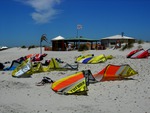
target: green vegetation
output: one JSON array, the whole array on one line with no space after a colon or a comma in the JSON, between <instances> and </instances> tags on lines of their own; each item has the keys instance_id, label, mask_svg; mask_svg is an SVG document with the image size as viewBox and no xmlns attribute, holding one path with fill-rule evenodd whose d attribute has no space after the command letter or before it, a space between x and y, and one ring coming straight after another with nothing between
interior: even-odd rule
<instances>
[{"instance_id":1,"label":"green vegetation","mask_svg":"<svg viewBox=\"0 0 150 113\"><path fill-rule=\"evenodd\" d=\"M88 46L85 44L81 44L78 50L79 51L89 50Z\"/></svg>"},{"instance_id":2,"label":"green vegetation","mask_svg":"<svg viewBox=\"0 0 150 113\"><path fill-rule=\"evenodd\" d=\"M28 51L29 50L33 48L36 48L38 46L32 45L28 47Z\"/></svg>"},{"instance_id":3,"label":"green vegetation","mask_svg":"<svg viewBox=\"0 0 150 113\"><path fill-rule=\"evenodd\" d=\"M140 44L144 43L144 41L140 40L138 40L137 43Z\"/></svg>"},{"instance_id":4,"label":"green vegetation","mask_svg":"<svg viewBox=\"0 0 150 113\"><path fill-rule=\"evenodd\" d=\"M123 52L126 48L127 50L127 44L124 44L126 45L122 47L121 49Z\"/></svg>"},{"instance_id":5,"label":"green vegetation","mask_svg":"<svg viewBox=\"0 0 150 113\"><path fill-rule=\"evenodd\" d=\"M130 42L130 41L124 46L122 46L124 47L120 49L123 51L126 49L129 49L133 47L133 42Z\"/></svg>"},{"instance_id":6,"label":"green vegetation","mask_svg":"<svg viewBox=\"0 0 150 113\"><path fill-rule=\"evenodd\" d=\"M26 48L26 46L24 45L20 48Z\"/></svg>"}]
</instances>

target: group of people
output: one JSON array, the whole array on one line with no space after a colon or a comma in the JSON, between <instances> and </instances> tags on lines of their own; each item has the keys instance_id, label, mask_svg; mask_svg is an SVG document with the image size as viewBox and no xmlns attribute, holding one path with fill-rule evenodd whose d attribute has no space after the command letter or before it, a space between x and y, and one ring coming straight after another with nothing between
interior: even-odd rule
<instances>
[{"instance_id":1,"label":"group of people","mask_svg":"<svg viewBox=\"0 0 150 113\"><path fill-rule=\"evenodd\" d=\"M116 44L114 48L115 49L121 48L121 44L119 40L118 41L117 39Z\"/></svg>"},{"instance_id":2,"label":"group of people","mask_svg":"<svg viewBox=\"0 0 150 113\"><path fill-rule=\"evenodd\" d=\"M105 48L106 47L98 43L97 48L97 50L104 50Z\"/></svg>"},{"instance_id":3,"label":"group of people","mask_svg":"<svg viewBox=\"0 0 150 113\"><path fill-rule=\"evenodd\" d=\"M65 43L65 50L69 51L73 50L72 45L71 43Z\"/></svg>"}]
</instances>

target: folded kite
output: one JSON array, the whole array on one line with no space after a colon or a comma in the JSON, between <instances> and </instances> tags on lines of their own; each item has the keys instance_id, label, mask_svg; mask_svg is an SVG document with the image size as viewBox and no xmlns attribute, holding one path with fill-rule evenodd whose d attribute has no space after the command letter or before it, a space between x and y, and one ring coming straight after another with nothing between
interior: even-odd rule
<instances>
[{"instance_id":1,"label":"folded kite","mask_svg":"<svg viewBox=\"0 0 150 113\"><path fill-rule=\"evenodd\" d=\"M94 54L88 54L90 55L83 56L79 56L76 60L75 62L86 64L93 64L106 62L108 59L112 59L114 57L111 55L106 56L103 54L96 56L92 55Z\"/></svg>"},{"instance_id":2,"label":"folded kite","mask_svg":"<svg viewBox=\"0 0 150 113\"><path fill-rule=\"evenodd\" d=\"M86 58L90 58L94 56L94 54L89 54L85 55L81 55L77 57L75 62L79 62L81 60Z\"/></svg>"},{"instance_id":3,"label":"folded kite","mask_svg":"<svg viewBox=\"0 0 150 113\"><path fill-rule=\"evenodd\" d=\"M13 60L10 66L3 69L5 71L9 71L13 70L21 64L23 62L18 62L17 60Z\"/></svg>"},{"instance_id":4,"label":"folded kite","mask_svg":"<svg viewBox=\"0 0 150 113\"><path fill-rule=\"evenodd\" d=\"M28 59L24 61L17 67L12 71L12 76L15 77L29 77L32 73L31 68L32 70L32 65L31 60L29 57Z\"/></svg>"},{"instance_id":5,"label":"folded kite","mask_svg":"<svg viewBox=\"0 0 150 113\"><path fill-rule=\"evenodd\" d=\"M49 64L46 68L48 68L51 72L53 70L58 71L56 70L61 71L74 70L78 70L78 63L76 64L77 63L73 64L63 63L63 64L58 62L55 58L51 58L51 60Z\"/></svg>"},{"instance_id":6,"label":"folded kite","mask_svg":"<svg viewBox=\"0 0 150 113\"><path fill-rule=\"evenodd\" d=\"M128 64L122 65L114 65L110 64L106 66L106 67L96 74L93 75L97 81L105 81L114 80L123 79L127 78L136 74L138 74L138 72L137 72L131 68Z\"/></svg>"},{"instance_id":7,"label":"folded kite","mask_svg":"<svg viewBox=\"0 0 150 113\"><path fill-rule=\"evenodd\" d=\"M30 54L23 57L18 58L17 60L13 60L10 66L8 67L6 67L2 70L6 71L10 70L8 71L13 70L21 64L21 63L29 58L32 59L30 60L34 62L35 61L39 61L43 60L43 58L48 54L43 53L45 54Z\"/></svg>"},{"instance_id":8,"label":"folded kite","mask_svg":"<svg viewBox=\"0 0 150 113\"><path fill-rule=\"evenodd\" d=\"M39 61L44 60L42 59L48 55L45 53L43 54L30 54L24 57L27 58L31 58L32 61Z\"/></svg>"},{"instance_id":9,"label":"folded kite","mask_svg":"<svg viewBox=\"0 0 150 113\"><path fill-rule=\"evenodd\" d=\"M52 83L52 87L51 85L52 90L60 94L71 95L87 95L88 87L87 87L90 83L94 83L102 81L115 80L119 80L127 78L136 74L138 73L132 69L129 65L110 65L110 64L107 66L98 73L93 75L92 74L90 70L86 70L79 72L76 73L66 77L60 79Z\"/></svg>"},{"instance_id":10,"label":"folded kite","mask_svg":"<svg viewBox=\"0 0 150 113\"><path fill-rule=\"evenodd\" d=\"M23 62L16 68L15 69L14 71L13 69L12 76L15 77L28 77L35 73L45 72L54 71L61 71L74 70L78 70L78 64L76 64L72 65L67 63L63 66L61 66L59 62L57 62L53 57L51 60L49 64L50 65L45 66L41 64L43 63L39 62L33 63L29 57L28 59Z\"/></svg>"},{"instance_id":11,"label":"folded kite","mask_svg":"<svg viewBox=\"0 0 150 113\"><path fill-rule=\"evenodd\" d=\"M87 95L88 88L86 87L91 83L96 82L96 81L92 74L90 70L83 70L85 71L78 72L69 76L66 77L58 80L53 83L52 84L51 89L52 87L52 90L60 94L71 95Z\"/></svg>"},{"instance_id":12,"label":"folded kite","mask_svg":"<svg viewBox=\"0 0 150 113\"><path fill-rule=\"evenodd\" d=\"M142 49L137 49L130 52L127 56L127 58L138 59L142 58L146 58L150 56L150 49L146 50L145 51L142 47Z\"/></svg>"}]
</instances>

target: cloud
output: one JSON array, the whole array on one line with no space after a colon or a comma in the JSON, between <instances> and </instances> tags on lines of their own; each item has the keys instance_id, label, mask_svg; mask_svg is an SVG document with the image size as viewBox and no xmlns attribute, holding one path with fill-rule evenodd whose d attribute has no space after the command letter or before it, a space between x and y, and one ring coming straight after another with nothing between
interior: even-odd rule
<instances>
[{"instance_id":1,"label":"cloud","mask_svg":"<svg viewBox=\"0 0 150 113\"><path fill-rule=\"evenodd\" d=\"M31 13L32 19L35 20L36 23L41 24L47 23L51 21L53 18L54 20L55 14L56 16L59 12L60 11L56 9L53 7L59 4L60 4L61 0L16 0L23 3L33 8L34 8L34 12Z\"/></svg>"}]
</instances>

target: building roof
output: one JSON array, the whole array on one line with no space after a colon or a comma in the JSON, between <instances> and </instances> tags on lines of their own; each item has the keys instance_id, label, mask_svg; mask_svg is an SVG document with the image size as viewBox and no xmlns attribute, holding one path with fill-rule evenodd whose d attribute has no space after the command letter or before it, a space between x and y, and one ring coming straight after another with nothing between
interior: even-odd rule
<instances>
[{"instance_id":1,"label":"building roof","mask_svg":"<svg viewBox=\"0 0 150 113\"><path fill-rule=\"evenodd\" d=\"M77 42L80 41L80 42L85 42L88 41L88 42L98 42L98 41L101 41L99 39L96 40L96 39L88 39L88 38L83 38L83 37L82 38L66 38L65 40L64 38L61 39L61 38L58 38L57 37L53 39L52 39L52 41L56 41L56 40L64 40L64 41L68 41L68 42ZM57 39L56 38L57 38Z\"/></svg>"},{"instance_id":2,"label":"building roof","mask_svg":"<svg viewBox=\"0 0 150 113\"><path fill-rule=\"evenodd\" d=\"M52 39L53 40L64 40L65 38L61 36L58 36Z\"/></svg>"},{"instance_id":3,"label":"building roof","mask_svg":"<svg viewBox=\"0 0 150 113\"><path fill-rule=\"evenodd\" d=\"M92 42L97 41L101 41L99 40L94 39L82 38L69 38L64 40L69 41L75 41L73 42L78 41L84 42L87 41Z\"/></svg>"},{"instance_id":4,"label":"building roof","mask_svg":"<svg viewBox=\"0 0 150 113\"><path fill-rule=\"evenodd\" d=\"M101 39L101 40L108 39L130 39L135 40L135 38L125 36L119 35L115 35L113 36L102 38Z\"/></svg>"}]
</instances>

